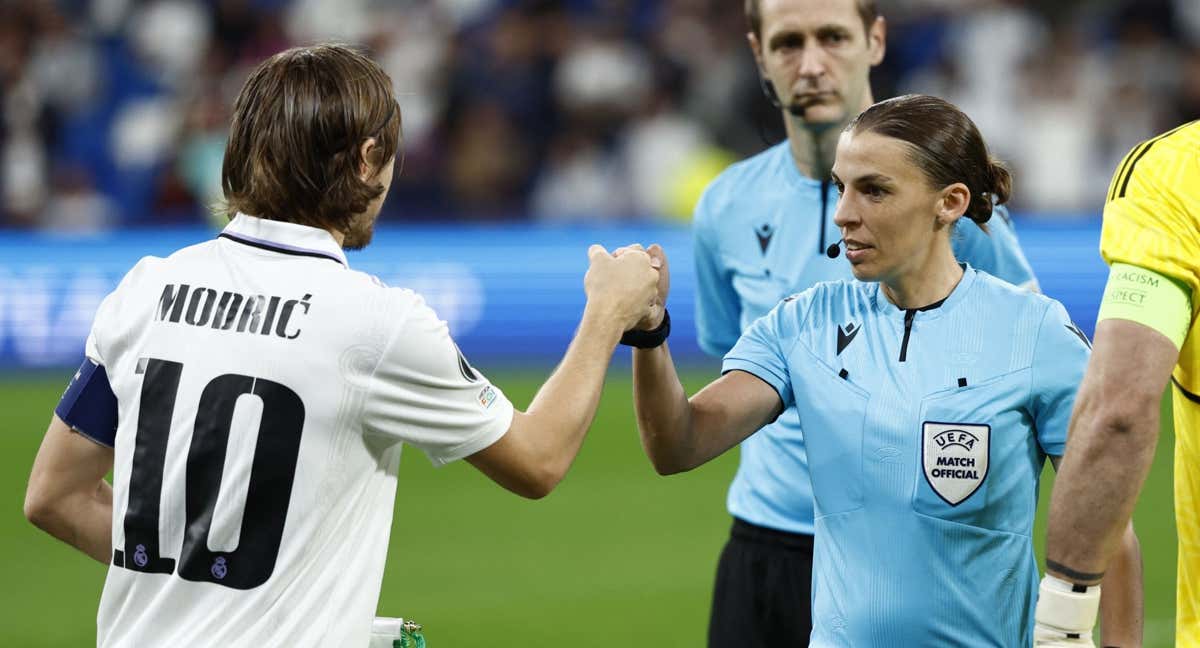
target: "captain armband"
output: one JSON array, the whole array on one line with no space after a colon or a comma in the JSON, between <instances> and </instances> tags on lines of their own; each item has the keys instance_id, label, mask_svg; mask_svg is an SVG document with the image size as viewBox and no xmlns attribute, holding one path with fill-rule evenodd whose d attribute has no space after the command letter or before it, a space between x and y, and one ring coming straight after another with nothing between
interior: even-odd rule
<instances>
[{"instance_id":1,"label":"captain armband","mask_svg":"<svg viewBox=\"0 0 1200 648\"><path fill-rule=\"evenodd\" d=\"M85 358L55 409L55 414L75 432L95 442L110 448L114 447L118 420L118 401L110 385L104 366Z\"/></svg>"},{"instance_id":2,"label":"captain armband","mask_svg":"<svg viewBox=\"0 0 1200 648\"><path fill-rule=\"evenodd\" d=\"M1177 349L1181 348L1190 328L1192 311L1190 290L1183 284L1162 274L1139 266L1121 263L1113 263L1096 321L1123 319L1139 323L1159 332L1171 340Z\"/></svg>"}]
</instances>

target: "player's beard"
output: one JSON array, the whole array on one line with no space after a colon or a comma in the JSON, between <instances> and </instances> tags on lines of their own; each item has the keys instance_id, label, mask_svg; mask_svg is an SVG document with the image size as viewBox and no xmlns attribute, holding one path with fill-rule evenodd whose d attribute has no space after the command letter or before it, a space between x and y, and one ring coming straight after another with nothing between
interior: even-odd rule
<instances>
[{"instance_id":1,"label":"player's beard","mask_svg":"<svg viewBox=\"0 0 1200 648\"><path fill-rule=\"evenodd\" d=\"M373 232L376 216L364 213L352 220L348 229L344 234L342 248L348 250L360 250L367 246L371 241L373 236Z\"/></svg>"}]
</instances>

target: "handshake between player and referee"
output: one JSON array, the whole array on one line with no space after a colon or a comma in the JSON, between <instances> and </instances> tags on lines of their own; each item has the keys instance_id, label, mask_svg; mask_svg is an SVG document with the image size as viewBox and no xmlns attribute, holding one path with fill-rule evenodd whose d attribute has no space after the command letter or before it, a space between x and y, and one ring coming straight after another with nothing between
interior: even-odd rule
<instances>
[{"instance_id":1,"label":"handshake between player and referee","mask_svg":"<svg viewBox=\"0 0 1200 648\"><path fill-rule=\"evenodd\" d=\"M402 444L416 446L437 465L464 459L498 484L526 498L545 497L569 470L595 414L611 355L619 343L634 347L634 403L643 447L663 475L701 466L793 409L804 424L816 512L811 646L1028 646L1034 642L1038 571L1030 540L1041 467L1063 455L1068 421L1091 347L1058 302L994 278L956 259L952 241L957 226L982 227L1011 192L1011 181L967 115L941 99L913 94L871 105L840 131L831 177L839 196L834 217L854 279L821 283L783 300L745 330L725 357L722 376L689 398L680 383L668 349L670 276L666 252L657 245L588 249L585 311L561 363L523 413L469 362L420 295L350 269L344 250L366 246L392 179L402 120L390 80L377 64L347 47L323 45L282 51L254 69L236 100L221 179L230 223L215 239L137 264L98 309L82 364L55 411L31 474L25 513L36 525L109 566L98 615L99 646L367 645L381 585ZM1038 640L1065 646L1086 645L1099 608L1107 645L1140 644L1141 583L1137 569L1117 569L1106 578L1103 604L1097 584L1042 586L1055 601L1037 614ZM1113 543L1116 564L1133 565L1140 560L1131 527ZM244 516L230 515L226 492L245 493Z\"/></svg>"}]
</instances>

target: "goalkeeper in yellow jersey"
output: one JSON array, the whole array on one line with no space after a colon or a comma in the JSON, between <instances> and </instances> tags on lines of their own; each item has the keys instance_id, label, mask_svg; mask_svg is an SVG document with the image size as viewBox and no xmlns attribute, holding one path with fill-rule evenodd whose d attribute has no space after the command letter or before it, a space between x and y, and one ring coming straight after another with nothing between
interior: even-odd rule
<instances>
[{"instance_id":1,"label":"goalkeeper in yellow jersey","mask_svg":"<svg viewBox=\"0 0 1200 648\"><path fill-rule=\"evenodd\" d=\"M1091 645L1090 633L1096 617L1100 584L1114 549L1122 540L1137 497L1152 462L1159 431L1159 401L1164 389L1171 384L1176 435L1175 458L1175 504L1178 533L1177 646L1200 646L1200 332L1200 138L1200 122L1190 123L1140 144L1126 157L1114 176L1106 201L1100 253L1111 268L1098 319L1092 357L1080 388L1069 429L1069 439L1052 496L1047 545L1047 574L1042 583L1036 615L1038 646Z\"/></svg>"}]
</instances>

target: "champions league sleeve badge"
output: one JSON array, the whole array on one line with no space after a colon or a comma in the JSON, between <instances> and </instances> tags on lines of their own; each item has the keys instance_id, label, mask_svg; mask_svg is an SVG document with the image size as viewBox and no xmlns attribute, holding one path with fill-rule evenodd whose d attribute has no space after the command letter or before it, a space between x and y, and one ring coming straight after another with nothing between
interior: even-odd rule
<instances>
[{"instance_id":1,"label":"champions league sleeve badge","mask_svg":"<svg viewBox=\"0 0 1200 648\"><path fill-rule=\"evenodd\" d=\"M925 421L923 425L922 458L924 476L935 493L951 506L956 506L976 492L986 477L988 469L990 442L990 426L985 424L949 423Z\"/></svg>"}]
</instances>

